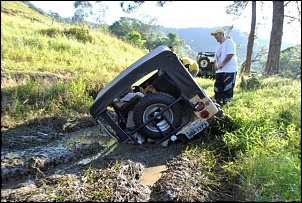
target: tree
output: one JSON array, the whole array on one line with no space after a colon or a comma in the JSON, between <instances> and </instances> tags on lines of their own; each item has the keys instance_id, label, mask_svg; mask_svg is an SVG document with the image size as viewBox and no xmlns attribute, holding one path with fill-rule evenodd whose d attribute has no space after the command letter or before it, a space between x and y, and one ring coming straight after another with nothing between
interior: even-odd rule
<instances>
[{"instance_id":1,"label":"tree","mask_svg":"<svg viewBox=\"0 0 302 203\"><path fill-rule=\"evenodd\" d=\"M119 20L114 22L113 24L109 26L109 30L115 35L120 38L124 38L129 32L134 31L139 31L135 29L136 24L139 24L135 21L139 21L137 20L132 18L124 17L120 17L120 19Z\"/></svg>"},{"instance_id":2,"label":"tree","mask_svg":"<svg viewBox=\"0 0 302 203\"><path fill-rule=\"evenodd\" d=\"M246 75L250 74L252 60L252 56L254 43L255 36L256 20L256 1L252 1L252 11L251 28L250 33L248 38L248 42L247 49L246 59L241 66L240 73L242 74L246 74ZM230 13L240 16L246 7L248 3L248 1L234 1L234 4L231 5L227 7L227 13L230 14Z\"/></svg>"},{"instance_id":3,"label":"tree","mask_svg":"<svg viewBox=\"0 0 302 203\"><path fill-rule=\"evenodd\" d=\"M74 4L74 6L76 10L73 17L73 21L79 22L83 22L88 21L99 24L104 24L106 15L106 11L108 7L100 1L93 2L95 3L93 4L89 2L91 1L75 1Z\"/></svg>"},{"instance_id":4,"label":"tree","mask_svg":"<svg viewBox=\"0 0 302 203\"><path fill-rule=\"evenodd\" d=\"M250 33L249 35L247 48L246 61L245 61L246 63L243 70L242 69L242 74L246 74L246 75L250 74L252 58L252 54L254 43L255 34L256 20L256 1L252 1L252 11L251 28Z\"/></svg>"},{"instance_id":5,"label":"tree","mask_svg":"<svg viewBox=\"0 0 302 203\"><path fill-rule=\"evenodd\" d=\"M290 14L286 15L284 15L284 16L289 24L295 21L298 21L300 24L300 28L301 26L301 1L288 1L285 6L293 2L296 4L296 6L295 4L296 9L290 9ZM298 12L295 15L294 13L293 15L294 11Z\"/></svg>"},{"instance_id":6,"label":"tree","mask_svg":"<svg viewBox=\"0 0 302 203\"><path fill-rule=\"evenodd\" d=\"M269 51L265 70L264 75L268 76L271 75L277 74L279 73L280 65L280 52L283 33L284 12L284 1L273 1L273 11L272 28L270 38L269 47Z\"/></svg>"},{"instance_id":7,"label":"tree","mask_svg":"<svg viewBox=\"0 0 302 203\"><path fill-rule=\"evenodd\" d=\"M285 2L273 1L273 15L271 35L269 47L269 52L266 65L264 72L265 75L271 75L279 73L280 65L280 52L282 40L284 19L285 15L284 14L284 7L292 1ZM251 29L248 40L246 61L242 64L241 69L241 74L249 74L251 69L252 55L253 45L255 36L256 14L256 2L252 0L252 14ZM234 1L234 4L230 5L227 9L227 13L232 13L238 15L240 15L244 9L248 1ZM289 19L288 23L298 20L301 24L300 15L301 17L301 10L300 12L301 7L300 2L296 2L298 12L297 16L287 15L285 16Z\"/></svg>"},{"instance_id":8,"label":"tree","mask_svg":"<svg viewBox=\"0 0 302 203\"><path fill-rule=\"evenodd\" d=\"M37 8L37 7L30 3L30 1L20 1L23 3L29 6L29 8L34 10L39 13L43 15L47 15L46 14L41 8Z\"/></svg>"},{"instance_id":9,"label":"tree","mask_svg":"<svg viewBox=\"0 0 302 203\"><path fill-rule=\"evenodd\" d=\"M126 1L122 1L121 0L120 5L123 11L127 13L131 13L136 12L139 8L145 1L130 1L124 2ZM160 7L163 7L166 2L167 1L156 1L156 5Z\"/></svg>"},{"instance_id":10,"label":"tree","mask_svg":"<svg viewBox=\"0 0 302 203\"><path fill-rule=\"evenodd\" d=\"M285 49L280 52L280 74L285 77L293 78L297 78L297 75L301 75L301 45L297 45L293 47L289 47Z\"/></svg>"},{"instance_id":11,"label":"tree","mask_svg":"<svg viewBox=\"0 0 302 203\"><path fill-rule=\"evenodd\" d=\"M133 18L124 17L120 17L120 19L119 20L114 22L110 27L109 25L109 30L115 35L120 38L124 38L128 33L132 31L136 31L139 32L143 39L148 39L150 35L156 34L156 36L160 36L165 34L159 29L159 26L155 26L153 25L147 24L137 19Z\"/></svg>"},{"instance_id":12,"label":"tree","mask_svg":"<svg viewBox=\"0 0 302 203\"><path fill-rule=\"evenodd\" d=\"M89 15L87 14L91 11L92 7L92 4L88 1L75 1L74 4L74 6L76 10L74 14L73 20L78 22L82 22L84 21L84 17L87 16Z\"/></svg>"},{"instance_id":13,"label":"tree","mask_svg":"<svg viewBox=\"0 0 302 203\"><path fill-rule=\"evenodd\" d=\"M130 35L133 36L133 32L136 32L140 34L141 38L144 42L144 47L150 51L160 45L165 45L169 46L170 45L174 47L176 49L180 49L180 47L184 44L184 40L180 40L177 34L173 32L168 33L168 35L164 35L166 34L161 30L160 26L146 24L139 20L133 18L121 17L120 20L116 21L110 26L109 27L110 32L122 39L127 40L129 41L129 33L131 33ZM151 22L153 22L152 19Z\"/></svg>"},{"instance_id":14,"label":"tree","mask_svg":"<svg viewBox=\"0 0 302 203\"><path fill-rule=\"evenodd\" d=\"M267 59L267 48L268 47L264 46L259 50L258 50L254 57L251 59L251 63L257 62L258 64L257 72L258 71L263 72L265 65L265 59ZM245 68L246 68L246 61L244 61L241 65L240 72L243 73ZM250 72L251 74L251 71Z\"/></svg>"},{"instance_id":15,"label":"tree","mask_svg":"<svg viewBox=\"0 0 302 203\"><path fill-rule=\"evenodd\" d=\"M93 6L92 14L91 16L94 21L99 24L105 24L105 20L107 16L107 12L106 12L108 8L108 6L104 4L100 1L97 1L95 4L94 8Z\"/></svg>"},{"instance_id":16,"label":"tree","mask_svg":"<svg viewBox=\"0 0 302 203\"><path fill-rule=\"evenodd\" d=\"M51 18L52 16L53 21L52 19L52 24L54 20L55 20L59 22L64 22L64 20L57 12L49 11L49 14L48 14Z\"/></svg>"},{"instance_id":17,"label":"tree","mask_svg":"<svg viewBox=\"0 0 302 203\"><path fill-rule=\"evenodd\" d=\"M300 22L300 28L301 26L301 2L299 1L295 1L297 10L297 16L289 15L285 15L284 12L284 8L288 6L293 1L286 1L288 2L280 1L273 1L273 13L272 26L270 42L269 47L269 51L266 65L265 70L265 75L267 76L277 74L279 74L280 68L280 52L283 33L283 29L284 19L286 17L288 21L287 23L293 23L291 22L296 21ZM294 12L290 8L290 13Z\"/></svg>"},{"instance_id":18,"label":"tree","mask_svg":"<svg viewBox=\"0 0 302 203\"><path fill-rule=\"evenodd\" d=\"M136 31L132 31L128 33L126 37L126 40L132 44L138 46L138 47L142 47L145 42L145 40L142 40L141 37L140 33Z\"/></svg>"},{"instance_id":19,"label":"tree","mask_svg":"<svg viewBox=\"0 0 302 203\"><path fill-rule=\"evenodd\" d=\"M178 35L176 34L178 33L173 32L169 32L167 36L168 36L168 40L165 45L170 46L172 46L176 52L176 50L180 50L181 46L183 46L185 44L185 40L180 40Z\"/></svg>"}]
</instances>

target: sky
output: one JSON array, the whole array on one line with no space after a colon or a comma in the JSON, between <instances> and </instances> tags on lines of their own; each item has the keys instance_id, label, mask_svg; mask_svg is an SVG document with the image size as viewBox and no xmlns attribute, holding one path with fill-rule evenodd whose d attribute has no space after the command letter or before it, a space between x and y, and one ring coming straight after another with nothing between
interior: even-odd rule
<instances>
[{"instance_id":1,"label":"sky","mask_svg":"<svg viewBox=\"0 0 302 203\"><path fill-rule=\"evenodd\" d=\"M208 28L217 27L232 26L240 31L249 33L251 22L251 8L250 4L240 16L238 17L226 14L226 7L234 2L232 1L177 1L167 2L163 7L159 7L156 5L156 1L145 1L140 7L137 12L129 14L123 12L119 1L103 1L108 6L106 22L109 26L110 25L121 17L125 17L136 18L143 21L146 21L146 15L157 18L157 24L169 28L178 28L199 27ZM258 36L263 39L269 39L270 37L272 17L272 1L268 2L264 2L264 6L257 2L257 21L259 24L256 31ZM29 1L34 5L42 9L47 13L50 11L56 12L63 17L72 17L74 13L73 1ZM295 44L301 44L301 23L296 23L291 26L284 23L283 36L283 41ZM295 7L287 10L295 11Z\"/></svg>"}]
</instances>

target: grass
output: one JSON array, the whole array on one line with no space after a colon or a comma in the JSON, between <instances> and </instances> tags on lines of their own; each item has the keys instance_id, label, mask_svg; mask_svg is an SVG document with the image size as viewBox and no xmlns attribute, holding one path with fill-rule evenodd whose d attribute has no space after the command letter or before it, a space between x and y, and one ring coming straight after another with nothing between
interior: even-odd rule
<instances>
[{"instance_id":1,"label":"grass","mask_svg":"<svg viewBox=\"0 0 302 203\"><path fill-rule=\"evenodd\" d=\"M50 24L49 19L44 16L34 14L20 2L0 2L6 12L1 12L1 27L2 31L1 36L1 75L2 79L1 91L3 96L8 100L9 106L3 108L4 125L11 126L23 122L24 118L32 119L45 116L58 115L69 117L75 114L89 114L88 110L93 100L92 95L96 95L102 88L120 72L146 53L146 50L140 50L112 36L108 32L103 32L99 29L91 29L84 27L69 26L57 23Z\"/></svg>"},{"instance_id":2,"label":"grass","mask_svg":"<svg viewBox=\"0 0 302 203\"><path fill-rule=\"evenodd\" d=\"M238 181L240 190L236 192L238 200L252 202L271 202L294 201L301 201L301 98L301 81L277 77L261 78L257 78L255 83L248 84L237 77L233 101L227 106L223 107L224 112L235 121L238 127L235 131L225 133L222 139L228 151L233 153L225 153L228 157L227 160L221 168L225 171L224 175L236 182ZM208 95L213 96L214 94L213 90L214 80L197 78L198 83L204 88ZM223 160L224 153L217 156ZM256 79L250 78L251 81Z\"/></svg>"},{"instance_id":3,"label":"grass","mask_svg":"<svg viewBox=\"0 0 302 203\"><path fill-rule=\"evenodd\" d=\"M301 81L274 77L259 79L261 85L259 89L248 91L238 88L233 102L225 110L227 114L232 116L236 123L240 124L240 128L235 131L230 133L226 133L223 139L225 144L231 149L236 149L236 161L227 163L225 168L234 176L240 175L240 179L244 196L243 201L300 201L301 197L301 156L301 89L296 87L301 86Z\"/></svg>"},{"instance_id":4,"label":"grass","mask_svg":"<svg viewBox=\"0 0 302 203\"><path fill-rule=\"evenodd\" d=\"M88 111L93 101L93 96L120 72L145 54L147 50L140 50L114 37L102 30L83 27L76 27L59 24L44 16L38 14L25 7L21 2L1 2L1 95L3 101L1 117L1 126L12 127L33 119L57 115L67 118L78 116L90 115ZM224 175L239 184L238 201L254 201L258 202L269 201L301 201L301 80L296 80L276 77L262 78L247 84L247 80L243 81L238 77L236 83L234 101L222 109L228 114L238 126L234 131L225 133L222 139L224 146L233 153L226 159L222 159L224 155L207 156L212 153L205 150L200 151L199 160L209 168L220 159ZM214 80L201 78L195 78L210 96L214 95L213 88ZM90 40L84 42L73 36L63 34L74 29L78 29L84 32L83 36ZM188 149L187 153L196 153L196 151Z\"/></svg>"}]
</instances>

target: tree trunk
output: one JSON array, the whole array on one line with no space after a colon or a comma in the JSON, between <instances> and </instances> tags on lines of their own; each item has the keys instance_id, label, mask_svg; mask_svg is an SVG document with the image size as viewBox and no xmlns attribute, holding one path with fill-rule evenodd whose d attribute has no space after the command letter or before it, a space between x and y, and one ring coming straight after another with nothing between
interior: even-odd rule
<instances>
[{"instance_id":1,"label":"tree trunk","mask_svg":"<svg viewBox=\"0 0 302 203\"><path fill-rule=\"evenodd\" d=\"M256 18L256 1L252 1L252 15L251 24L251 28L248 40L247 51L245 66L242 68L244 68L242 73L246 75L250 74L251 66L252 57L254 41L255 32Z\"/></svg>"},{"instance_id":2,"label":"tree trunk","mask_svg":"<svg viewBox=\"0 0 302 203\"><path fill-rule=\"evenodd\" d=\"M264 74L267 76L277 74L279 73L280 65L280 52L282 39L283 31L284 11L284 1L273 1L273 10L272 27L269 46L269 51L266 65L265 72Z\"/></svg>"}]
</instances>

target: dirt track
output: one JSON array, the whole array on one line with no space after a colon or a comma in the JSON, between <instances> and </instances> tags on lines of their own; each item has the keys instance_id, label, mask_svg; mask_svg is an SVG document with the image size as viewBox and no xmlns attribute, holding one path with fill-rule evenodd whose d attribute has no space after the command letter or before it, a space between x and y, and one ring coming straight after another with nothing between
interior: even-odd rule
<instances>
[{"instance_id":1,"label":"dirt track","mask_svg":"<svg viewBox=\"0 0 302 203\"><path fill-rule=\"evenodd\" d=\"M194 154L188 155L183 154L188 144L180 143L175 143L165 148L159 145L147 143L139 145L116 143L103 133L89 117L76 120L67 120L60 118L49 118L18 126L13 129L2 130L1 169L2 182L1 201L88 201L92 200L103 201L209 201L217 201L223 196L223 200L231 198L230 190L225 186L217 186L217 192L212 187L201 185L213 177L201 176L202 164L195 161ZM97 195L97 191L105 191L113 196ZM217 182L224 181L223 178L217 178ZM150 177L156 172L158 177ZM163 168L167 169L161 172L157 170ZM201 142L200 139L194 142ZM88 182L89 177L93 178Z\"/></svg>"}]
</instances>

